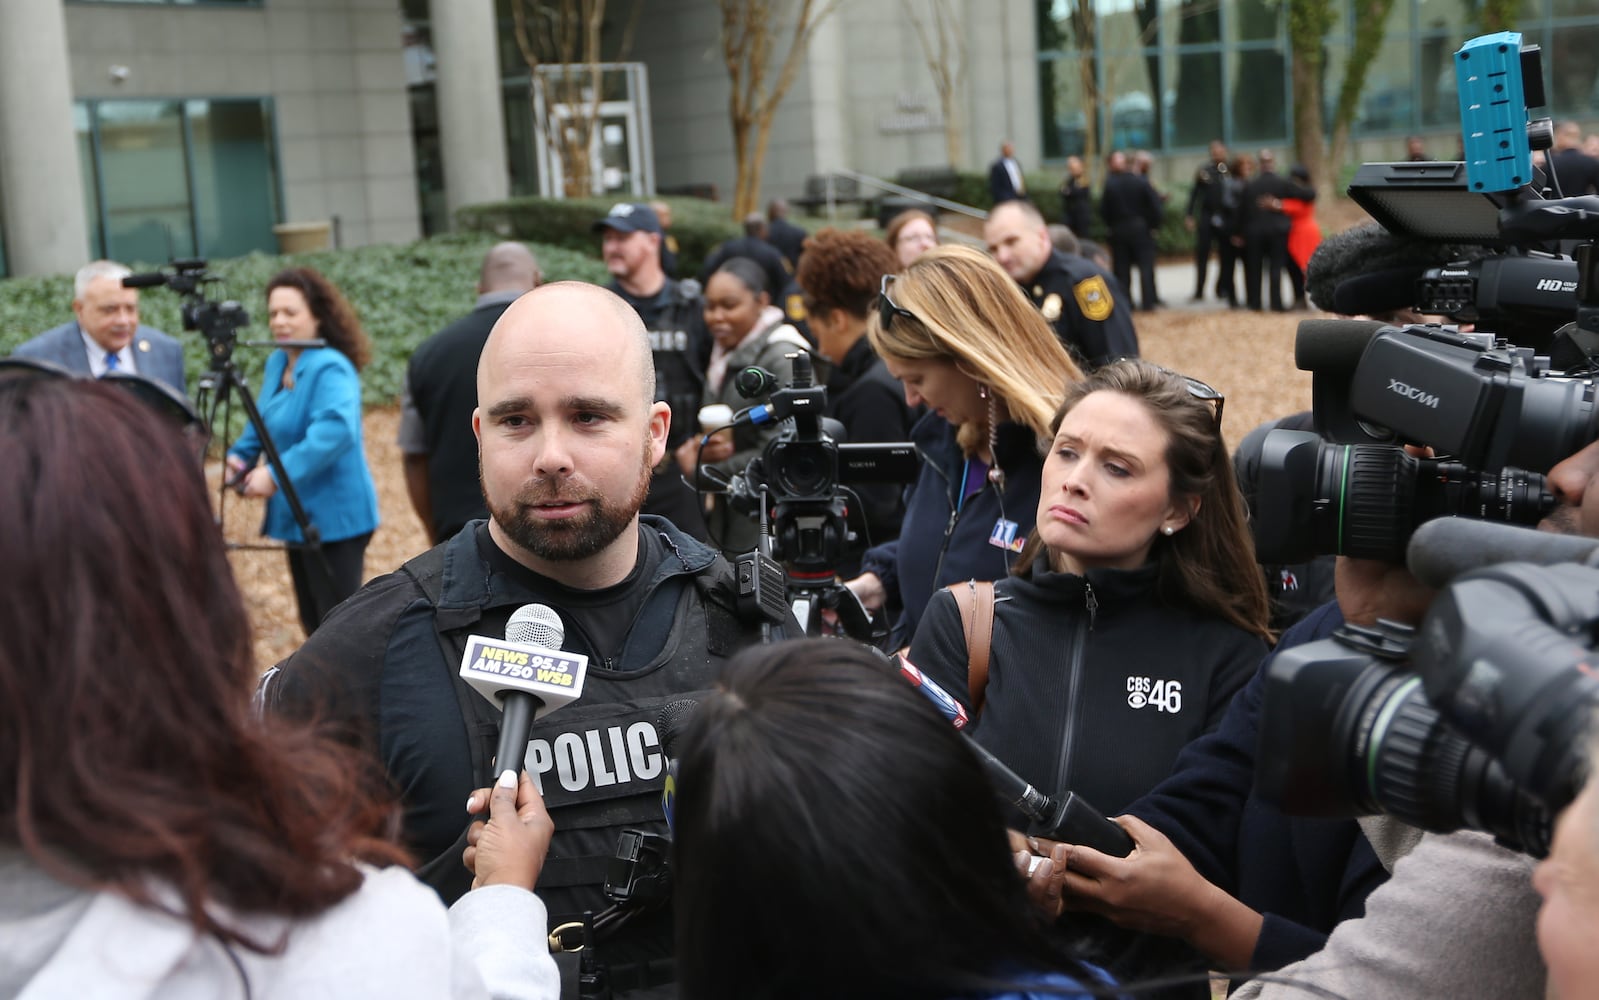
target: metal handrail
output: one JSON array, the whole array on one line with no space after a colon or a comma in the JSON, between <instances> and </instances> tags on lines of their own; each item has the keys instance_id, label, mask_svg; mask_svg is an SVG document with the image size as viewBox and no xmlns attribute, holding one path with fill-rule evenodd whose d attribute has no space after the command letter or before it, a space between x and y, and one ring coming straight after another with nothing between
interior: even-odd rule
<instances>
[{"instance_id":1,"label":"metal handrail","mask_svg":"<svg viewBox=\"0 0 1599 1000\"><path fill-rule=\"evenodd\" d=\"M837 219L835 179L841 177L852 179L858 183L868 184L881 190L931 203L943 210L957 213L979 220L986 220L988 212L909 188L881 178L844 168L825 173L825 189L828 219Z\"/></svg>"}]
</instances>

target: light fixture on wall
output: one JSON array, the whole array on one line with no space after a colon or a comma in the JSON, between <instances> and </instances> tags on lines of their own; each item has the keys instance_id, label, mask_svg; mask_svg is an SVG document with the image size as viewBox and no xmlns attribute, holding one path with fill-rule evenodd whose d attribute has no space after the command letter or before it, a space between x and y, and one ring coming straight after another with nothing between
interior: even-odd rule
<instances>
[{"instance_id":1,"label":"light fixture on wall","mask_svg":"<svg viewBox=\"0 0 1599 1000\"><path fill-rule=\"evenodd\" d=\"M120 64L113 64L108 67L108 77L115 84L122 84L130 77L131 73L130 67Z\"/></svg>"}]
</instances>

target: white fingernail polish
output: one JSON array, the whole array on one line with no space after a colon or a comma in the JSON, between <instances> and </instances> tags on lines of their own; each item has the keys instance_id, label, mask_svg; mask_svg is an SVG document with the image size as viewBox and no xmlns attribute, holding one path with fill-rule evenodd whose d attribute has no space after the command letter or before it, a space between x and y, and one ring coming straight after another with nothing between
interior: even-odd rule
<instances>
[{"instance_id":1,"label":"white fingernail polish","mask_svg":"<svg viewBox=\"0 0 1599 1000\"><path fill-rule=\"evenodd\" d=\"M507 769L501 773L497 783L500 788L513 788L517 786L518 782L518 777L516 771Z\"/></svg>"}]
</instances>

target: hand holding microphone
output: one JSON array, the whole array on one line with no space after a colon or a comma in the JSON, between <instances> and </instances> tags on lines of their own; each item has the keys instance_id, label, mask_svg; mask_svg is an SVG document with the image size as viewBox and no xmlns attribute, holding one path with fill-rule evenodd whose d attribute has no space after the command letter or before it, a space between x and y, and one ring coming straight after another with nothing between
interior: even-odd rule
<instances>
[{"instance_id":1,"label":"hand holding microphone","mask_svg":"<svg viewBox=\"0 0 1599 1000\"><path fill-rule=\"evenodd\" d=\"M554 833L554 825L534 784L526 771L516 772L507 768L493 787L474 791L467 801L468 814L479 814L487 807L490 819L474 821L468 831L462 862L474 875L473 890L489 885L513 885L533 891Z\"/></svg>"},{"instance_id":2,"label":"hand holding microphone","mask_svg":"<svg viewBox=\"0 0 1599 1000\"><path fill-rule=\"evenodd\" d=\"M565 628L557 612L543 604L529 604L514 611L506 625L506 639L469 635L459 674L468 685L503 711L494 772L522 771L533 722L581 696L588 657L560 650Z\"/></svg>"}]
</instances>

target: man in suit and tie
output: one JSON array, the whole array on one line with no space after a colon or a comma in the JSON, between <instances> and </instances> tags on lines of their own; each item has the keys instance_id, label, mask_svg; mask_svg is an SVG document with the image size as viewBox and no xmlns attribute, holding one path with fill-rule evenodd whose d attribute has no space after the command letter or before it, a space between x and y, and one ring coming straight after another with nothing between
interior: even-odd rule
<instances>
[{"instance_id":1,"label":"man in suit and tie","mask_svg":"<svg viewBox=\"0 0 1599 1000\"><path fill-rule=\"evenodd\" d=\"M1007 141L1001 145L1001 156L991 164L989 175L990 192L993 204L997 205L1006 201L1024 198L1026 194L1025 181L1019 163L1016 159L1013 144Z\"/></svg>"},{"instance_id":2,"label":"man in suit and tie","mask_svg":"<svg viewBox=\"0 0 1599 1000\"><path fill-rule=\"evenodd\" d=\"M76 373L98 377L109 371L130 372L168 384L181 394L187 394L181 343L166 334L139 323L138 290L122 287L122 279L132 272L125 266L102 259L88 264L76 274L72 307L77 319L38 335L15 349L15 356L50 361Z\"/></svg>"}]
</instances>

